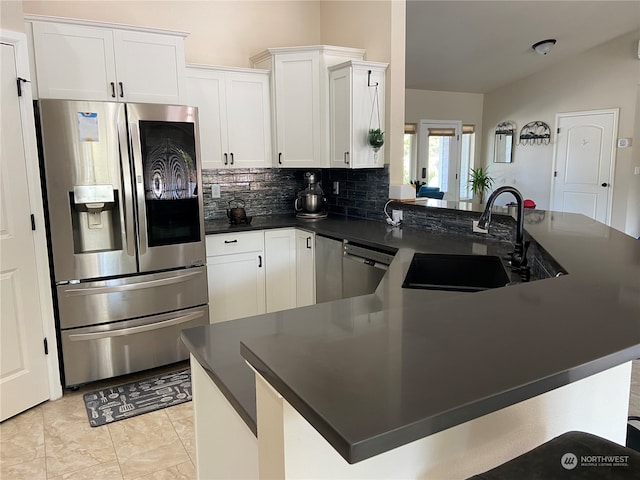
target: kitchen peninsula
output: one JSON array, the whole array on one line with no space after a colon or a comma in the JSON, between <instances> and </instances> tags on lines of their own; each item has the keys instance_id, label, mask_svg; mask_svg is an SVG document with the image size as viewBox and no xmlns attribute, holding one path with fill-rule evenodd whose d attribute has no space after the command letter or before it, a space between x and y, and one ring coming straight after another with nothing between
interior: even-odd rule
<instances>
[{"instance_id":1,"label":"kitchen peninsula","mask_svg":"<svg viewBox=\"0 0 640 480\"><path fill-rule=\"evenodd\" d=\"M198 464L200 478L212 477L200 467L201 456L227 462L229 477L332 478L464 478L493 467L567 430L583 430L622 443L625 434L631 360L640 358L640 243L613 229L579 215L535 211L526 216L525 229L542 251L553 258L569 274L472 294L400 288L414 252L500 254L504 244L476 236L455 235L416 228L393 229L380 222L331 217L320 222L304 223L291 219L255 220L251 228L297 227L340 238L397 248L398 253L374 294L185 330L182 336L193 356ZM249 433L243 441L229 429L226 445L200 441L210 432L228 427L212 423L214 408L241 423ZM225 405L202 404L203 379ZM245 445L245 452L229 453L232 445Z\"/></svg>"}]
</instances>

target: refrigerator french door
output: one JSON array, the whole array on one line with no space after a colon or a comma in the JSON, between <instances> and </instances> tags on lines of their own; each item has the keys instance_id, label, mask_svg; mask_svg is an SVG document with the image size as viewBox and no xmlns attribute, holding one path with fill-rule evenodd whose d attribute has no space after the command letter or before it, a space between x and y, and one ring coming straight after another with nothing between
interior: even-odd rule
<instances>
[{"instance_id":1,"label":"refrigerator french door","mask_svg":"<svg viewBox=\"0 0 640 480\"><path fill-rule=\"evenodd\" d=\"M57 321L62 348L63 377L67 386L150 368L185 359L189 355L179 340L179 330L208 323L206 268L197 111L194 107L52 100L38 101L38 114L52 262L57 310Z\"/></svg>"}]
</instances>

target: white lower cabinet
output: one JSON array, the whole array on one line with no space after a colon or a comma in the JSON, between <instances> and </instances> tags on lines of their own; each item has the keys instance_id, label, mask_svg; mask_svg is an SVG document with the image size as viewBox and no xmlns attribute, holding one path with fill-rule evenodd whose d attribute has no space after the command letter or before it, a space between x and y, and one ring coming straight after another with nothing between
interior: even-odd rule
<instances>
[{"instance_id":1,"label":"white lower cabinet","mask_svg":"<svg viewBox=\"0 0 640 480\"><path fill-rule=\"evenodd\" d=\"M296 236L296 229L276 229L264 231L266 271L266 312L272 312L296 307Z\"/></svg>"},{"instance_id":2,"label":"white lower cabinet","mask_svg":"<svg viewBox=\"0 0 640 480\"><path fill-rule=\"evenodd\" d=\"M207 249L207 266L210 322L214 323L259 314L266 312L265 293L265 274L264 239L262 231L231 234L208 235L206 239Z\"/></svg>"},{"instance_id":3,"label":"white lower cabinet","mask_svg":"<svg viewBox=\"0 0 640 480\"><path fill-rule=\"evenodd\" d=\"M301 230L296 230L296 258L295 262L296 266L296 307L305 306L315 304L315 233Z\"/></svg>"},{"instance_id":4,"label":"white lower cabinet","mask_svg":"<svg viewBox=\"0 0 640 480\"><path fill-rule=\"evenodd\" d=\"M206 238L210 322L214 323L254 315L314 304L315 300L315 237L314 233L292 228L283 228L270 230L209 235Z\"/></svg>"}]
</instances>

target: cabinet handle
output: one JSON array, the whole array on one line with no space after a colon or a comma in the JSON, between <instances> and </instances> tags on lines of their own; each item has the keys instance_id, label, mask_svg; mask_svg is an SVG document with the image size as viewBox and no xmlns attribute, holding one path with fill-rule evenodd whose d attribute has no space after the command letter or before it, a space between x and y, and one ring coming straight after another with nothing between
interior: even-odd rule
<instances>
[{"instance_id":1,"label":"cabinet handle","mask_svg":"<svg viewBox=\"0 0 640 480\"><path fill-rule=\"evenodd\" d=\"M233 239L235 240L225 240L224 243L227 244L237 243L238 242L237 239Z\"/></svg>"},{"instance_id":2,"label":"cabinet handle","mask_svg":"<svg viewBox=\"0 0 640 480\"><path fill-rule=\"evenodd\" d=\"M306 240L306 247L309 249L311 249L311 247L310 243L311 237L307 237Z\"/></svg>"},{"instance_id":3,"label":"cabinet handle","mask_svg":"<svg viewBox=\"0 0 640 480\"><path fill-rule=\"evenodd\" d=\"M347 151L348 152L344 152L344 162L345 164L349 164L349 152Z\"/></svg>"},{"instance_id":4,"label":"cabinet handle","mask_svg":"<svg viewBox=\"0 0 640 480\"><path fill-rule=\"evenodd\" d=\"M282 153L279 153L278 156L278 163L281 164L282 164Z\"/></svg>"},{"instance_id":5,"label":"cabinet handle","mask_svg":"<svg viewBox=\"0 0 640 480\"><path fill-rule=\"evenodd\" d=\"M258 267L261 268L262 266L262 256L260 255L258 255L258 258L259 262Z\"/></svg>"},{"instance_id":6,"label":"cabinet handle","mask_svg":"<svg viewBox=\"0 0 640 480\"><path fill-rule=\"evenodd\" d=\"M112 98L115 98L116 96L115 86L115 82L110 82L111 88L111 94Z\"/></svg>"},{"instance_id":7,"label":"cabinet handle","mask_svg":"<svg viewBox=\"0 0 640 480\"><path fill-rule=\"evenodd\" d=\"M606 183L602 183L601 186L604 187L608 187L608 183L604 182Z\"/></svg>"},{"instance_id":8,"label":"cabinet handle","mask_svg":"<svg viewBox=\"0 0 640 480\"><path fill-rule=\"evenodd\" d=\"M120 91L120 97L122 98L124 97L123 82L118 82Z\"/></svg>"},{"instance_id":9,"label":"cabinet handle","mask_svg":"<svg viewBox=\"0 0 640 480\"><path fill-rule=\"evenodd\" d=\"M234 154L232 153L230 153L231 161L231 165L234 165Z\"/></svg>"},{"instance_id":10,"label":"cabinet handle","mask_svg":"<svg viewBox=\"0 0 640 480\"><path fill-rule=\"evenodd\" d=\"M224 153L224 165L228 165L228 154L226 153Z\"/></svg>"}]
</instances>

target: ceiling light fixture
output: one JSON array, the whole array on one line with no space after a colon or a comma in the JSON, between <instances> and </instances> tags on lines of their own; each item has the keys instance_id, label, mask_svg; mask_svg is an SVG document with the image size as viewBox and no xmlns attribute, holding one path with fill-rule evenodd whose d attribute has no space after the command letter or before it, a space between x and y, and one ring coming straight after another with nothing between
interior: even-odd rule
<instances>
[{"instance_id":1,"label":"ceiling light fixture","mask_svg":"<svg viewBox=\"0 0 640 480\"><path fill-rule=\"evenodd\" d=\"M538 42L532 45L532 49L537 53L541 55L547 55L551 49L556 43L556 39L547 39Z\"/></svg>"}]
</instances>

